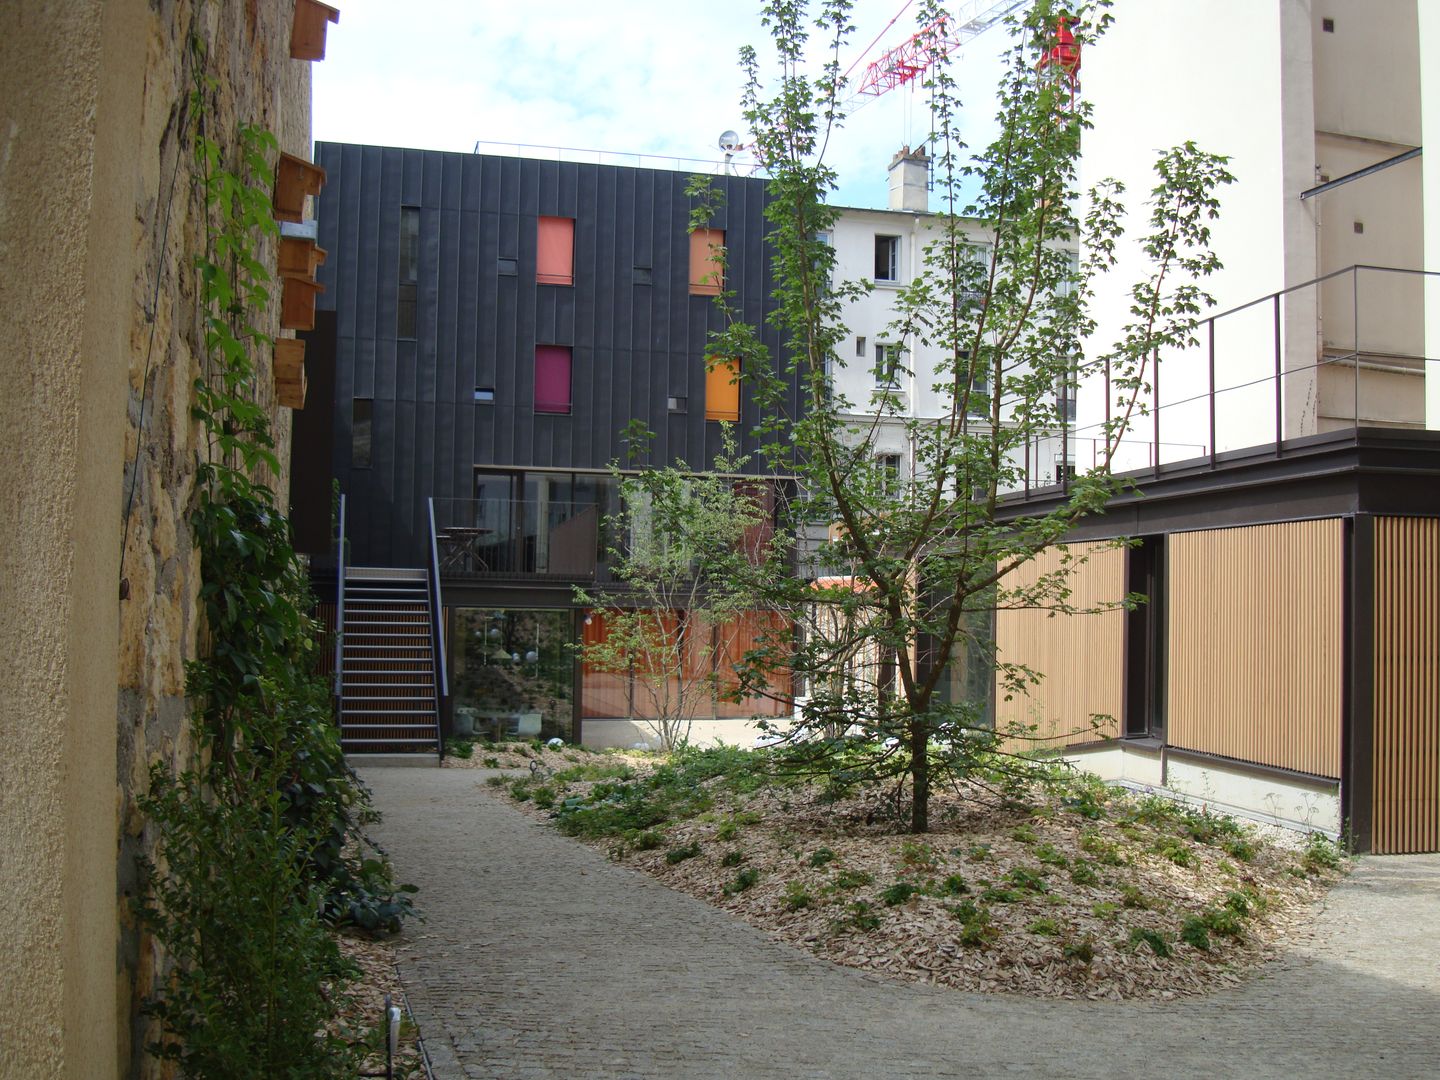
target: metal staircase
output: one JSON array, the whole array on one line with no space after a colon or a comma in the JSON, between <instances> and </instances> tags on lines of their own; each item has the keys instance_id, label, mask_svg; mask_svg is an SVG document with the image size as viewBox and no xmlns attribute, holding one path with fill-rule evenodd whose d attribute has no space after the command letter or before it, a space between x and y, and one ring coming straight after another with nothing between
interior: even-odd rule
<instances>
[{"instance_id":1,"label":"metal staircase","mask_svg":"<svg viewBox=\"0 0 1440 1080\"><path fill-rule=\"evenodd\" d=\"M436 621L429 576L424 569L346 566L343 571L338 710L342 746L346 753L440 753L438 715L440 683L437 673Z\"/></svg>"}]
</instances>

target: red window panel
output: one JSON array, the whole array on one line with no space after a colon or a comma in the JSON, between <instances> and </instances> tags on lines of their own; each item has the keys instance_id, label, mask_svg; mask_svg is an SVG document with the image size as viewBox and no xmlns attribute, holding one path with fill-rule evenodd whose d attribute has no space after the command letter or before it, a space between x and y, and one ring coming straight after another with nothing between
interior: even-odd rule
<instances>
[{"instance_id":1,"label":"red window panel","mask_svg":"<svg viewBox=\"0 0 1440 1080\"><path fill-rule=\"evenodd\" d=\"M534 411L538 413L570 414L572 405L571 384L572 350L565 346L543 345L536 347Z\"/></svg>"}]
</instances>

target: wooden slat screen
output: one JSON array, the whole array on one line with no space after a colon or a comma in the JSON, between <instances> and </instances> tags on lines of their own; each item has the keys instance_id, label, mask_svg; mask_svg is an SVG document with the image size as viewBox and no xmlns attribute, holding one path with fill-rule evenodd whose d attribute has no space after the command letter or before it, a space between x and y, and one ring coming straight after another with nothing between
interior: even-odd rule
<instances>
[{"instance_id":1,"label":"wooden slat screen","mask_svg":"<svg viewBox=\"0 0 1440 1080\"><path fill-rule=\"evenodd\" d=\"M1374 568L1375 597L1374 648L1372 848L1375 853L1433 852L1440 849L1440 520L1393 518L1375 519Z\"/></svg>"},{"instance_id":2,"label":"wooden slat screen","mask_svg":"<svg viewBox=\"0 0 1440 1080\"><path fill-rule=\"evenodd\" d=\"M1034 669L1046 676L1027 695L1007 702L997 687L996 724L1002 729L1012 721L1038 725L1038 737L1055 740L1057 745L1093 741L1098 735L1089 728L1091 715L1101 714L1109 718L1098 734L1105 737L1117 736L1123 701L1124 669L1124 612L1117 610L1091 614L1054 615L1044 610L1000 610L996 617L996 641L1000 659ZM1071 578L1069 604L1082 609L1120 601L1125 594L1125 550L1084 543L1068 545L1072 556L1089 555ZM1008 577L1004 584L1011 588L1032 583L1062 566L1062 552L1052 547Z\"/></svg>"},{"instance_id":3,"label":"wooden slat screen","mask_svg":"<svg viewBox=\"0 0 1440 1080\"><path fill-rule=\"evenodd\" d=\"M1168 538L1168 742L1177 747L1333 778L1340 775L1343 675L1343 523L1339 518L1176 534Z\"/></svg>"}]
</instances>

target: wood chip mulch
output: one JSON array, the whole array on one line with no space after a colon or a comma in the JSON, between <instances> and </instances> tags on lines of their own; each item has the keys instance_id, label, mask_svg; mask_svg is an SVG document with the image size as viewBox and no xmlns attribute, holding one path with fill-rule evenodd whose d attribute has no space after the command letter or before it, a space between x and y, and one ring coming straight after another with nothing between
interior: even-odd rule
<instances>
[{"instance_id":1,"label":"wood chip mulch","mask_svg":"<svg viewBox=\"0 0 1440 1080\"><path fill-rule=\"evenodd\" d=\"M730 911L779 939L840 964L894 978L967 990L1089 1000L1172 999L1232 987L1274 957L1312 922L1320 899L1341 873L1305 865L1296 841L1277 845L1246 829L1260 852L1247 862L1216 846L1183 839L1183 866L1159 852L1174 831L1133 821L1135 801L1116 793L1100 820L1088 820L1053 798L1027 810L1004 806L977 790L932 796L931 833L909 837L872 794L826 802L815 786L764 787L751 796L719 796L713 811L666 828L658 845L644 851L605 837L594 844L672 887ZM1227 902L1245 907L1237 936L1209 932L1208 950L1180 939L1186 919L1223 908ZM551 820L553 813L526 802L514 804L528 814ZM574 782L555 801L581 794L592 785Z\"/></svg>"}]
</instances>

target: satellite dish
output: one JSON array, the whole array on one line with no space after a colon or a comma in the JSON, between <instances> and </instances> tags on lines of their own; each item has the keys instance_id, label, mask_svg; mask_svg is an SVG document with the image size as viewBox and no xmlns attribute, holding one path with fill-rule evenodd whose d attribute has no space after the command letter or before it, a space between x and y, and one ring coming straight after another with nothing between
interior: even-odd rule
<instances>
[{"instance_id":1,"label":"satellite dish","mask_svg":"<svg viewBox=\"0 0 1440 1080\"><path fill-rule=\"evenodd\" d=\"M739 134L733 130L726 130L719 136L718 143L719 148L727 152L734 152L743 148Z\"/></svg>"}]
</instances>

